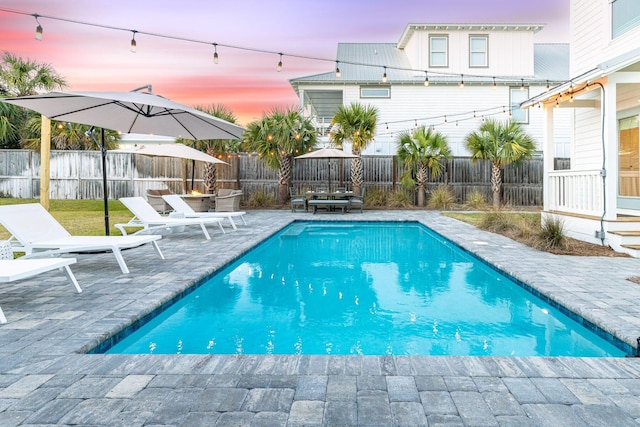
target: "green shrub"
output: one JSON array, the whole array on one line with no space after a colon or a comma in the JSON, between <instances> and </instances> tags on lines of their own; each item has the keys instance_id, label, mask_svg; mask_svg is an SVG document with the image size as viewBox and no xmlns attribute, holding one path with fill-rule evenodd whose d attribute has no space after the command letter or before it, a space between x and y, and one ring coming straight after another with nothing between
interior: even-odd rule
<instances>
[{"instance_id":1,"label":"green shrub","mask_svg":"<svg viewBox=\"0 0 640 427\"><path fill-rule=\"evenodd\" d=\"M566 242L566 236L564 226L564 222L561 218L545 216L542 220L539 235L542 244L544 245L545 249L559 248L563 248Z\"/></svg>"},{"instance_id":2,"label":"green shrub","mask_svg":"<svg viewBox=\"0 0 640 427\"><path fill-rule=\"evenodd\" d=\"M517 230L516 222L513 215L500 211L491 211L481 215L478 225L480 228L492 232L500 233L502 232Z\"/></svg>"},{"instance_id":3,"label":"green shrub","mask_svg":"<svg viewBox=\"0 0 640 427\"><path fill-rule=\"evenodd\" d=\"M365 207L371 208L372 207L385 207L387 204L387 193L383 190L378 189L374 188L372 189L367 189L365 193L364 200L363 200Z\"/></svg>"},{"instance_id":4,"label":"green shrub","mask_svg":"<svg viewBox=\"0 0 640 427\"><path fill-rule=\"evenodd\" d=\"M259 190L252 194L249 199L248 204L249 208L259 208L272 207L275 203L274 197L267 193L263 190Z\"/></svg>"},{"instance_id":5,"label":"green shrub","mask_svg":"<svg viewBox=\"0 0 640 427\"><path fill-rule=\"evenodd\" d=\"M398 208L402 209L411 208L413 204L409 197L405 192L399 190L394 192L388 197L387 206L391 208Z\"/></svg>"},{"instance_id":6,"label":"green shrub","mask_svg":"<svg viewBox=\"0 0 640 427\"><path fill-rule=\"evenodd\" d=\"M478 190L473 190L472 192L468 193L465 204L465 208L472 210L485 210L487 207L484 195Z\"/></svg>"},{"instance_id":7,"label":"green shrub","mask_svg":"<svg viewBox=\"0 0 640 427\"><path fill-rule=\"evenodd\" d=\"M447 210L454 208L456 202L455 197L451 192L449 188L445 185L441 185L431 192L428 202L428 206L430 209Z\"/></svg>"}]
</instances>

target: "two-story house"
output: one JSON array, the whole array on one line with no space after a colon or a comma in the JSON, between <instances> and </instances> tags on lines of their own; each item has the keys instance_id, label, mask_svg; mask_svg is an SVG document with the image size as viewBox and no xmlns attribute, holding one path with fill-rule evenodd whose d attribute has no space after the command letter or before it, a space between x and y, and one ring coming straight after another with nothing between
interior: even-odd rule
<instances>
[{"instance_id":1,"label":"two-story house","mask_svg":"<svg viewBox=\"0 0 640 427\"><path fill-rule=\"evenodd\" d=\"M569 49L567 44L534 44L534 36L544 26L532 24L408 24L397 43L339 43L337 52L335 71L292 79L290 83L299 96L300 105L306 115L311 116L324 136L322 142L326 142L332 119L339 105L348 105L355 101L376 106L380 112L375 140L363 154L395 154L397 134L419 126L431 126L447 136L454 155L467 156L464 139L471 131L476 130L482 121L490 117L516 120L524 124L527 131L539 142L543 138L543 111L520 109L521 102L569 79L568 61ZM568 125L554 127L555 157L564 157L569 155L568 119L558 121ZM558 111L559 118L566 117L565 111Z\"/></svg>"},{"instance_id":2,"label":"two-story house","mask_svg":"<svg viewBox=\"0 0 640 427\"><path fill-rule=\"evenodd\" d=\"M545 111L543 145L545 156L544 189L544 214L563 219L568 235L590 242L606 244L617 250L640 256L640 145L639 128L640 106L640 0L571 0L571 39L570 60L571 78L564 83L523 103L523 108ZM572 148L570 170L553 171L553 163L545 154L554 152L556 126L565 127L558 119L556 110L566 110L570 112Z\"/></svg>"}]
</instances>

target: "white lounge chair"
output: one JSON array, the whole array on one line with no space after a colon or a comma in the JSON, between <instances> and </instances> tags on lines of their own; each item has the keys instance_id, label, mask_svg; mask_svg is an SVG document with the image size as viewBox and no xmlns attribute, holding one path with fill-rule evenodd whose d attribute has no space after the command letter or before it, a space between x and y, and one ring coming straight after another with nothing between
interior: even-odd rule
<instances>
[{"instance_id":1,"label":"white lounge chair","mask_svg":"<svg viewBox=\"0 0 640 427\"><path fill-rule=\"evenodd\" d=\"M128 274L129 270L121 254L121 250L137 247L147 243L151 243L162 260L164 257L156 242L162 236L73 236L63 227L39 203L0 206L0 224L6 228L11 234L10 241L19 243L16 248L30 255L34 252L55 250L56 253L89 251L112 251L123 273Z\"/></svg>"},{"instance_id":2,"label":"white lounge chair","mask_svg":"<svg viewBox=\"0 0 640 427\"><path fill-rule=\"evenodd\" d=\"M163 200L174 209L174 212L184 215L185 218L226 218L234 230L238 229L232 217L240 217L245 225L247 225L246 221L243 216L247 213L243 211L227 212L196 212L179 195L171 194L173 195L162 195Z\"/></svg>"},{"instance_id":3,"label":"white lounge chair","mask_svg":"<svg viewBox=\"0 0 640 427\"><path fill-rule=\"evenodd\" d=\"M143 227L143 229L136 232L135 234L149 232L160 229L173 229L180 228L191 225L200 226L207 240L211 239L205 225L217 224L223 233L225 233L221 223L223 218L196 218L174 217L166 217L162 216L146 201L141 197L128 197L118 199L133 213L134 218L125 224L116 224L115 227L122 231L123 235L127 235L126 228L138 227Z\"/></svg>"},{"instance_id":4,"label":"white lounge chair","mask_svg":"<svg viewBox=\"0 0 640 427\"><path fill-rule=\"evenodd\" d=\"M83 292L68 265L76 263L76 258L47 258L45 259L17 259L13 260L0 259L0 283L6 283L28 278L36 275L56 269L60 269L64 271L67 277L78 293ZM1 308L0 307L0 324L8 322Z\"/></svg>"}]
</instances>

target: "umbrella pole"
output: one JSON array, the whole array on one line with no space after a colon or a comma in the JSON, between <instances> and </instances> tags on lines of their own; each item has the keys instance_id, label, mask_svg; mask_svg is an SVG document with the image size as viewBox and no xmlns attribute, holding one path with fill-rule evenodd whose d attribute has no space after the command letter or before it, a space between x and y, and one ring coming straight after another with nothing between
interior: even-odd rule
<instances>
[{"instance_id":1,"label":"umbrella pole","mask_svg":"<svg viewBox=\"0 0 640 427\"><path fill-rule=\"evenodd\" d=\"M107 173L106 168L106 156L105 133L104 128L101 128L101 144L100 146L102 162L103 188L104 210L105 231L105 235L108 236L110 235L109 224L108 199Z\"/></svg>"},{"instance_id":2,"label":"umbrella pole","mask_svg":"<svg viewBox=\"0 0 640 427\"><path fill-rule=\"evenodd\" d=\"M192 164L191 179L191 190L193 193L194 187L194 180L195 164L195 160L192 160Z\"/></svg>"}]
</instances>

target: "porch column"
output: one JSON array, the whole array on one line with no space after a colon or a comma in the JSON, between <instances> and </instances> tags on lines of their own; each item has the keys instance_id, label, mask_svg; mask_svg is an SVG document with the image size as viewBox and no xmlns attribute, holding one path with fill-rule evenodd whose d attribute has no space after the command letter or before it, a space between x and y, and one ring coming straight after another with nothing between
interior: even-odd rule
<instances>
[{"instance_id":1,"label":"porch column","mask_svg":"<svg viewBox=\"0 0 640 427\"><path fill-rule=\"evenodd\" d=\"M551 209L551 193L549 173L554 170L555 149L554 138L554 108L552 103L544 105L543 128L543 141L542 145L543 155L543 211L547 211Z\"/></svg>"},{"instance_id":2,"label":"porch column","mask_svg":"<svg viewBox=\"0 0 640 427\"><path fill-rule=\"evenodd\" d=\"M604 220L615 220L617 216L618 174L618 148L616 102L617 96L616 83L610 79L605 85L605 93L602 97L603 107L601 110L604 115L604 152L605 158L604 167L606 171L605 188L606 196L605 207L606 212Z\"/></svg>"}]
</instances>

